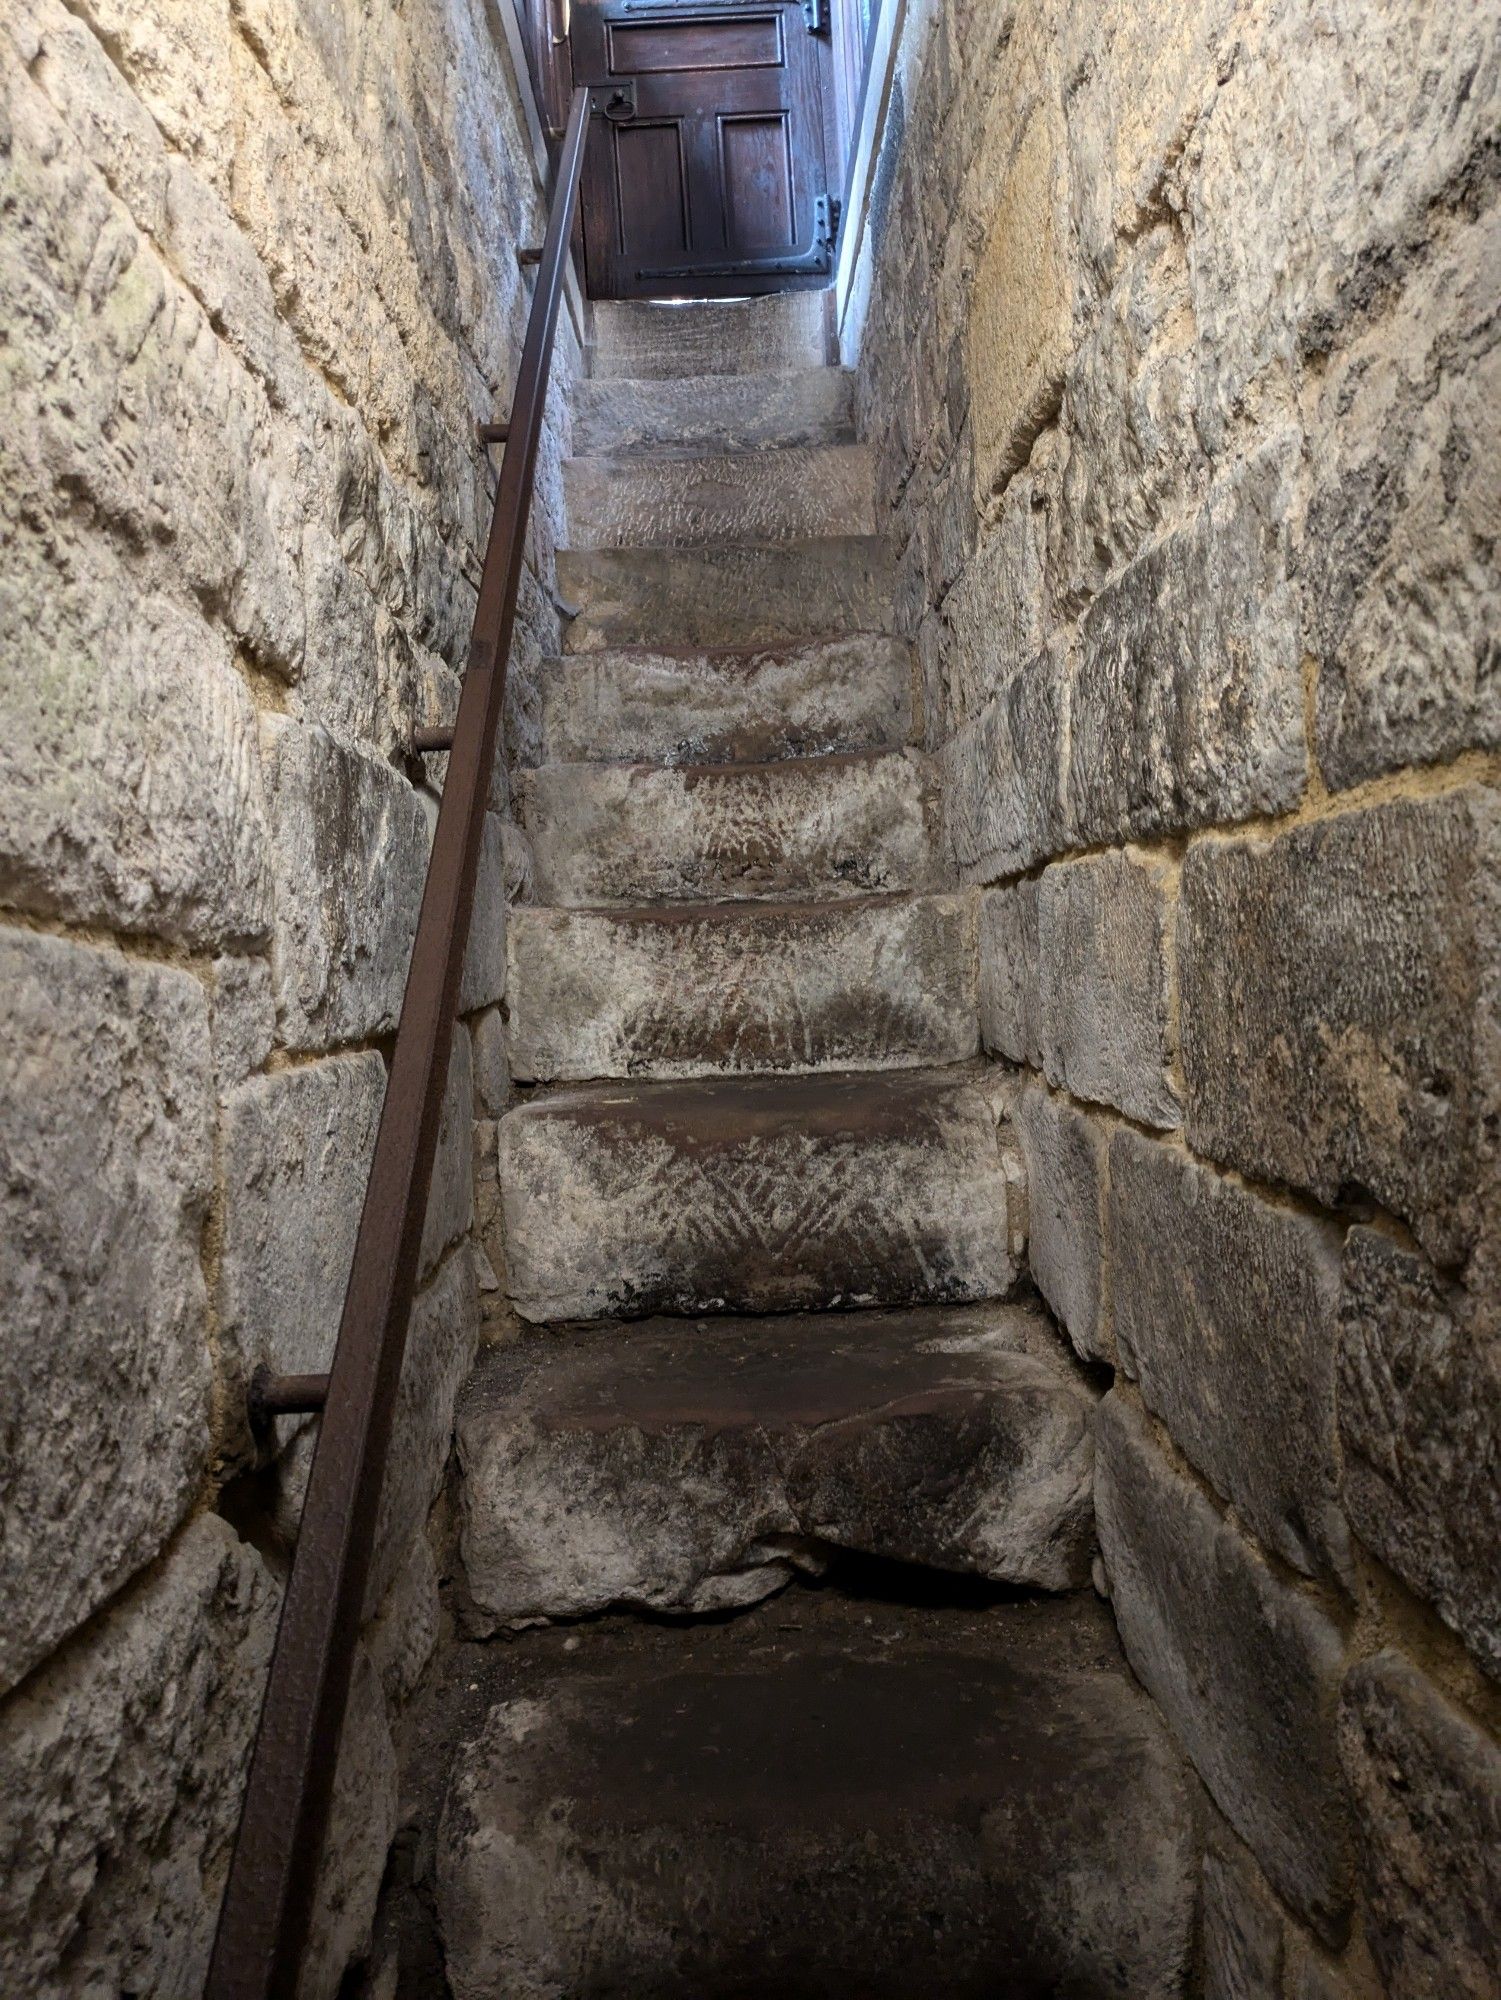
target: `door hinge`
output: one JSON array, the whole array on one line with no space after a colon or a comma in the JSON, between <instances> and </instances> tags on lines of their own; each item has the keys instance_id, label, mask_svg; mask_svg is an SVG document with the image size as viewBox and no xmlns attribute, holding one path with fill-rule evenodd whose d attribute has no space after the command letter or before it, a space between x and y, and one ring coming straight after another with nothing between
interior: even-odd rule
<instances>
[{"instance_id":1,"label":"door hinge","mask_svg":"<svg viewBox=\"0 0 1501 2000\"><path fill-rule=\"evenodd\" d=\"M700 278L766 277L820 275L830 271L841 211L841 199L824 193L814 199L812 239L808 250L781 257L748 258L726 263L638 268L637 279L648 281Z\"/></svg>"},{"instance_id":2,"label":"door hinge","mask_svg":"<svg viewBox=\"0 0 1501 2000\"><path fill-rule=\"evenodd\" d=\"M827 0L802 0L802 8L808 32L817 35L826 33L828 26Z\"/></svg>"}]
</instances>

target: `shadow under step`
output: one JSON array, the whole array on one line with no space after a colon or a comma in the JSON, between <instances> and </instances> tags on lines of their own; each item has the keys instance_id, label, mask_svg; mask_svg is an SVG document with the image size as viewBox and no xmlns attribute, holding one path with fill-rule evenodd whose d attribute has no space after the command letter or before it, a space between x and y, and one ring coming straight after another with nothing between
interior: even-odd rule
<instances>
[{"instance_id":1,"label":"shadow under step","mask_svg":"<svg viewBox=\"0 0 1501 2000\"><path fill-rule=\"evenodd\" d=\"M1004 1297L1017 1282L1025 1228L1024 1174L1008 1130L999 1131L981 1072L958 1071L626 1084L561 1090L513 1109L500 1121L498 1145L510 1298L519 1316L536 1323L720 1312L752 1313L977 1301Z\"/></svg>"}]
</instances>

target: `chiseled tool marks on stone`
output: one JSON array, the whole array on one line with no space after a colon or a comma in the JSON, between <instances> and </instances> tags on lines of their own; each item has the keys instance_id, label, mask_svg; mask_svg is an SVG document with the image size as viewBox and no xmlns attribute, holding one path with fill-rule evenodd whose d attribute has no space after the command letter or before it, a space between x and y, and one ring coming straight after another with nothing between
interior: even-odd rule
<instances>
[{"instance_id":1,"label":"chiseled tool marks on stone","mask_svg":"<svg viewBox=\"0 0 1501 2000\"><path fill-rule=\"evenodd\" d=\"M820 535L865 535L875 530L873 456L867 445L847 444L689 456L572 458L563 468L570 545L575 548L628 548L643 544L663 546L784 542Z\"/></svg>"},{"instance_id":2,"label":"chiseled tool marks on stone","mask_svg":"<svg viewBox=\"0 0 1501 2000\"><path fill-rule=\"evenodd\" d=\"M735 374L762 375L765 371L818 367L828 359L824 293L806 291L769 295L749 301L695 302L687 307L634 301L596 302L593 317L594 343L589 356L593 377L642 379Z\"/></svg>"},{"instance_id":3,"label":"chiseled tool marks on stone","mask_svg":"<svg viewBox=\"0 0 1501 2000\"><path fill-rule=\"evenodd\" d=\"M983 1094L967 1078L910 1072L879 1077L771 1078L565 1090L517 1109L500 1122L499 1153L511 1295L518 1313L532 1321L565 1321L666 1312L814 1310L822 1307L969 1301L1006 1295L1018 1274L1012 1212L1019 1169Z\"/></svg>"},{"instance_id":4,"label":"chiseled tool marks on stone","mask_svg":"<svg viewBox=\"0 0 1501 2000\"><path fill-rule=\"evenodd\" d=\"M759 766L549 766L518 775L516 797L533 851L535 889L540 901L564 907L854 896L924 890L935 883L937 800L933 767L919 752L906 751L781 761Z\"/></svg>"},{"instance_id":5,"label":"chiseled tool marks on stone","mask_svg":"<svg viewBox=\"0 0 1501 2000\"><path fill-rule=\"evenodd\" d=\"M972 898L954 895L795 905L715 905L605 912L526 907L513 911L509 930L510 1066L518 1081L569 1081L637 1075L663 1077L825 1069L873 1069L963 1061L979 1053Z\"/></svg>"},{"instance_id":6,"label":"chiseled tool marks on stone","mask_svg":"<svg viewBox=\"0 0 1501 2000\"><path fill-rule=\"evenodd\" d=\"M670 647L778 647L843 633L891 631L895 623L894 576L891 545L877 536L828 536L787 544L557 551L559 595L579 612L565 624L564 649L571 653L642 644Z\"/></svg>"},{"instance_id":7,"label":"chiseled tool marks on stone","mask_svg":"<svg viewBox=\"0 0 1501 2000\"><path fill-rule=\"evenodd\" d=\"M682 376L668 380L586 379L577 385L572 416L572 447L578 457L627 452L692 453L715 449L726 452L852 442L855 436L852 372L819 366L745 375Z\"/></svg>"},{"instance_id":8,"label":"chiseled tool marks on stone","mask_svg":"<svg viewBox=\"0 0 1501 2000\"><path fill-rule=\"evenodd\" d=\"M652 1321L624 1333L613 1325L516 1344L489 1357L469 1385L457 1423L469 1629L598 1611L618 1602L689 1613L728 1608L780 1589L796 1567L834 1546L1040 1588L1065 1589L1086 1582L1093 1548L1091 1388L1042 1311L1020 1305L882 1313Z\"/></svg>"},{"instance_id":9,"label":"chiseled tool marks on stone","mask_svg":"<svg viewBox=\"0 0 1501 2000\"><path fill-rule=\"evenodd\" d=\"M679 764L763 763L785 758L902 747L912 728L912 660L908 644L894 637L857 633L793 648L758 652L672 652L632 649L569 656L549 662L541 683L543 763L590 762Z\"/></svg>"}]
</instances>

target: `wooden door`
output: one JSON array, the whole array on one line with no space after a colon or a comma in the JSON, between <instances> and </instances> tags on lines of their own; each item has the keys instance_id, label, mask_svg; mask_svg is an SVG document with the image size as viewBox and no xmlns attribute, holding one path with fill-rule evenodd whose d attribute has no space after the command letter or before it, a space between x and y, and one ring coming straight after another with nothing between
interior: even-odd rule
<instances>
[{"instance_id":1,"label":"wooden door","mask_svg":"<svg viewBox=\"0 0 1501 2000\"><path fill-rule=\"evenodd\" d=\"M828 283L838 221L827 166L824 73L828 57L827 0L594 0L575 0L572 25L574 80L596 87L581 201L588 283L593 298L718 297Z\"/></svg>"}]
</instances>

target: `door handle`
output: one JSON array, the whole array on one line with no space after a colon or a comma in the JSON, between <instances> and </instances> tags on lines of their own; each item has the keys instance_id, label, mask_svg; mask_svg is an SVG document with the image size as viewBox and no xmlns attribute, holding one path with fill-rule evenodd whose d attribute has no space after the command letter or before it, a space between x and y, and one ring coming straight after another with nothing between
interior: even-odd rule
<instances>
[{"instance_id":1,"label":"door handle","mask_svg":"<svg viewBox=\"0 0 1501 2000\"><path fill-rule=\"evenodd\" d=\"M633 79L611 87L599 107L604 117L614 123L623 124L632 121L637 115L636 87Z\"/></svg>"}]
</instances>

